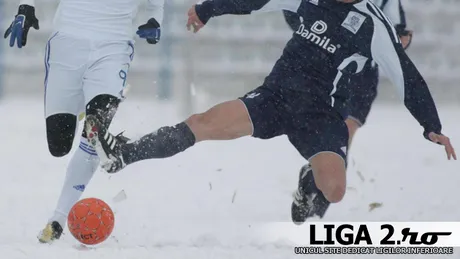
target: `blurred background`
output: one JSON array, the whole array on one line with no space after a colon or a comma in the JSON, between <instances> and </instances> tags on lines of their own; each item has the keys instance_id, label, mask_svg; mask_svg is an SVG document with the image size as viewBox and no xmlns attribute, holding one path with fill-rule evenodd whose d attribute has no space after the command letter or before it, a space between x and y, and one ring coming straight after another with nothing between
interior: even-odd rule
<instances>
[{"instance_id":1,"label":"blurred background","mask_svg":"<svg viewBox=\"0 0 460 259\"><path fill-rule=\"evenodd\" d=\"M184 113L189 114L199 103L236 97L260 85L281 53L284 45L292 33L285 22L281 12L243 16L228 16L212 20L198 35L193 35L185 29L187 9L195 2L191 1L166 0L165 18L160 44L153 46L141 41L136 42L136 54L128 80L132 87L129 97L153 100L176 100ZM460 0L403 0L407 15L409 28L414 30L414 38L409 53L427 80L438 103L460 103L460 88L458 84L460 77L460 57L457 53L460 46ZM0 101L18 97L43 98L43 88L44 68L43 61L45 44L52 31L52 21L58 0L38 0L36 10L36 14L40 21L40 31L31 31L28 45L25 49L10 48L4 39L0 45ZM2 34L17 12L18 1L8 0L0 0L0 18ZM378 102L398 101L395 90L386 80L382 80ZM148 17L141 6L136 25L144 23Z\"/></svg>"}]
</instances>

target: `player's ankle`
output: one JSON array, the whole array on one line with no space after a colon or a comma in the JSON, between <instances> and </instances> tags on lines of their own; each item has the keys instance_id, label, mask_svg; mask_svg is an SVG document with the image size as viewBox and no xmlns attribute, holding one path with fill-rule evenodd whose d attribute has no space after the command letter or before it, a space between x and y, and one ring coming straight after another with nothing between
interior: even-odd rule
<instances>
[{"instance_id":1,"label":"player's ankle","mask_svg":"<svg viewBox=\"0 0 460 259\"><path fill-rule=\"evenodd\" d=\"M140 160L141 159L137 159L137 158L135 155L137 149L135 143L131 143L127 144L124 144L121 148L121 158L126 166L127 165L128 165Z\"/></svg>"},{"instance_id":2,"label":"player's ankle","mask_svg":"<svg viewBox=\"0 0 460 259\"><path fill-rule=\"evenodd\" d=\"M345 188L344 188L340 186L336 186L331 188L326 188L326 189L323 193L326 199L331 203L337 203L341 201L344 197L345 193Z\"/></svg>"},{"instance_id":3,"label":"player's ankle","mask_svg":"<svg viewBox=\"0 0 460 259\"><path fill-rule=\"evenodd\" d=\"M65 226L67 218L65 214L60 211L57 211L57 209L54 213L53 218L52 216L49 220L49 223L56 221L57 222L61 225L61 227Z\"/></svg>"}]
</instances>

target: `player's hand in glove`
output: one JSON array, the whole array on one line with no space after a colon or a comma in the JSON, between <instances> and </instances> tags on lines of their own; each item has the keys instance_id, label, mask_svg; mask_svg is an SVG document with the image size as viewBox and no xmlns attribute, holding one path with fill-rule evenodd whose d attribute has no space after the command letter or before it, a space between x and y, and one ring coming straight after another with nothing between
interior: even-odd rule
<instances>
[{"instance_id":1,"label":"player's hand in glove","mask_svg":"<svg viewBox=\"0 0 460 259\"><path fill-rule=\"evenodd\" d=\"M454 149L451 143L450 144L450 140L448 137L441 134L437 134L433 132L432 132L428 134L428 138L433 142L444 146L447 156L448 160L451 160L452 157L455 160L457 160L457 157Z\"/></svg>"},{"instance_id":2,"label":"player's hand in glove","mask_svg":"<svg viewBox=\"0 0 460 259\"><path fill-rule=\"evenodd\" d=\"M160 25L155 18L150 18L147 23L138 27L138 29L136 33L140 38L146 39L149 44L156 44L158 43L160 39L161 33Z\"/></svg>"},{"instance_id":3,"label":"player's hand in glove","mask_svg":"<svg viewBox=\"0 0 460 259\"><path fill-rule=\"evenodd\" d=\"M15 40L19 49L26 45L28 33L30 28L32 27L37 30L39 30L39 21L35 15L35 7L28 5L20 5L18 10L18 14L16 15L14 20L9 27L5 32L4 37L6 40L10 35L10 41L9 43L10 47L14 47Z\"/></svg>"}]
</instances>

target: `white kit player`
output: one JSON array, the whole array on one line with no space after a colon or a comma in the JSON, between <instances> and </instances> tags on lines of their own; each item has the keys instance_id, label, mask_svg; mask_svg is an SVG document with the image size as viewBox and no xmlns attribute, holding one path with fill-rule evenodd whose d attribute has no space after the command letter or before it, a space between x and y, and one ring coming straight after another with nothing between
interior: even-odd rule
<instances>
[{"instance_id":1,"label":"white kit player","mask_svg":"<svg viewBox=\"0 0 460 259\"><path fill-rule=\"evenodd\" d=\"M54 31L48 41L45 52L45 111L47 140L50 153L55 157L61 157L70 153L78 125L78 116L81 112L98 117L108 129L119 103L122 99L126 84L128 70L134 55L133 36L133 22L140 4L138 0L61 0L56 13L54 23ZM95 151L88 143L84 129L79 147L75 152L68 167L63 188L54 213L38 236L39 242L48 243L60 238L70 209L78 201L100 163ZM26 45L28 32L31 27L39 30L39 22L35 15L34 0L21 0L18 13L11 25L6 31L4 37L9 38L10 46L21 48ZM150 20L138 27L137 35L151 44L156 44L160 38L160 25L163 19L164 0L147 0ZM120 134L120 141L127 141Z\"/></svg>"}]
</instances>

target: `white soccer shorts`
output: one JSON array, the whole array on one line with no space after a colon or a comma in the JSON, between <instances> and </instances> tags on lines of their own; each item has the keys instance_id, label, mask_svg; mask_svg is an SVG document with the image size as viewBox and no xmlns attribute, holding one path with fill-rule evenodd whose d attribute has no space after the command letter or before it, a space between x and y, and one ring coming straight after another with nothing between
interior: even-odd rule
<instances>
[{"instance_id":1,"label":"white soccer shorts","mask_svg":"<svg viewBox=\"0 0 460 259\"><path fill-rule=\"evenodd\" d=\"M53 34L46 45L45 56L45 118L55 114L66 113L77 115L85 111L85 105L98 95L105 94L123 98L123 91L126 86L127 74L134 55L134 47L132 41L111 41L97 42L68 35L58 32Z\"/></svg>"}]
</instances>

